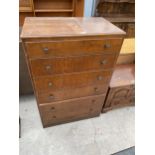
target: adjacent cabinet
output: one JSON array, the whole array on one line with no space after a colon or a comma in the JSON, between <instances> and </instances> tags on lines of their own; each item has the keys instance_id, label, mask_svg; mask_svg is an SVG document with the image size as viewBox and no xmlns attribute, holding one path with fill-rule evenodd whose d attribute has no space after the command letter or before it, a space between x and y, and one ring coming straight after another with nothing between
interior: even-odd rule
<instances>
[{"instance_id":1,"label":"adjacent cabinet","mask_svg":"<svg viewBox=\"0 0 155 155\"><path fill-rule=\"evenodd\" d=\"M34 89L41 118L44 127L61 123L92 117L100 115L104 102L106 93L108 89L110 81L125 34L126 33L103 18L81 18L57 17L53 18L47 17L33 17L35 18L28 17L25 21L21 35L22 42L24 47L26 59Z\"/></svg>"},{"instance_id":2,"label":"adjacent cabinet","mask_svg":"<svg viewBox=\"0 0 155 155\"><path fill-rule=\"evenodd\" d=\"M84 4L84 0L19 0L19 22L20 26L22 26L24 22L25 17L36 17L34 16L41 17L73 17L79 17L83 16Z\"/></svg>"}]
</instances>

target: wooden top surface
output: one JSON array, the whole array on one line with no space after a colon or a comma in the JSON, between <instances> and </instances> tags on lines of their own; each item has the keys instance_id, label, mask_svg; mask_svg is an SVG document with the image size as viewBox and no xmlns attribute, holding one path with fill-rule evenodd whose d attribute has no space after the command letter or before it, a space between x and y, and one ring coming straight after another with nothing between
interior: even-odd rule
<instances>
[{"instance_id":1,"label":"wooden top surface","mask_svg":"<svg viewBox=\"0 0 155 155\"><path fill-rule=\"evenodd\" d=\"M124 86L135 84L135 65L133 64L128 64L126 65L117 65L114 71L110 82L110 86L111 88L115 87Z\"/></svg>"},{"instance_id":2,"label":"wooden top surface","mask_svg":"<svg viewBox=\"0 0 155 155\"><path fill-rule=\"evenodd\" d=\"M81 17L26 17L25 20L23 27L22 33L21 34L21 38L36 38L55 37L72 36L70 37L77 36L85 36L108 35L125 35L125 32L112 24L108 21L101 17L88 17L90 18L83 17L79 18Z\"/></svg>"}]
</instances>

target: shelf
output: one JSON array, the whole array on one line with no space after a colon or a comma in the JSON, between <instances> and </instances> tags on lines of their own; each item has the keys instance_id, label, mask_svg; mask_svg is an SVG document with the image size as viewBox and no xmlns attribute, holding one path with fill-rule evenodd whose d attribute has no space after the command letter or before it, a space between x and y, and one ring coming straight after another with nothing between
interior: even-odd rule
<instances>
[{"instance_id":1,"label":"shelf","mask_svg":"<svg viewBox=\"0 0 155 155\"><path fill-rule=\"evenodd\" d=\"M31 7L20 7L19 10L19 12L32 12L33 11Z\"/></svg>"},{"instance_id":2,"label":"shelf","mask_svg":"<svg viewBox=\"0 0 155 155\"><path fill-rule=\"evenodd\" d=\"M38 12L73 12L73 10L71 9L52 9L54 10L48 9L36 9L33 11Z\"/></svg>"},{"instance_id":3,"label":"shelf","mask_svg":"<svg viewBox=\"0 0 155 155\"><path fill-rule=\"evenodd\" d=\"M53 1L49 0L34 0L34 10L37 12L45 12L43 11L48 12L56 12L60 11L65 12L71 12L73 10L73 6L72 4L73 0L58 0L60 1L56 0L51 0Z\"/></svg>"}]
</instances>

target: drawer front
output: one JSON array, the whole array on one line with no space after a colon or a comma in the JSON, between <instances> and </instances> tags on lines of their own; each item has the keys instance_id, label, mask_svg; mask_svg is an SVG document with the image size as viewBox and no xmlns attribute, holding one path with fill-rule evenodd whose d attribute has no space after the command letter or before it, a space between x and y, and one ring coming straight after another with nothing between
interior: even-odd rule
<instances>
[{"instance_id":1,"label":"drawer front","mask_svg":"<svg viewBox=\"0 0 155 155\"><path fill-rule=\"evenodd\" d=\"M61 122L62 121L66 121L72 119L78 118L82 116L88 116L92 114L94 114L99 115L101 111L105 96L106 95L96 95L98 96L84 97L82 98L69 100L65 101L49 103L50 104L39 105L40 113L41 111L42 118L44 125L52 124Z\"/></svg>"},{"instance_id":2,"label":"drawer front","mask_svg":"<svg viewBox=\"0 0 155 155\"><path fill-rule=\"evenodd\" d=\"M114 105L124 104L128 104L133 101L130 100L133 100L134 96L133 94L134 92L133 93L134 86L130 85L128 86L113 88L109 88L108 94L105 105L104 107L107 108Z\"/></svg>"},{"instance_id":3,"label":"drawer front","mask_svg":"<svg viewBox=\"0 0 155 155\"><path fill-rule=\"evenodd\" d=\"M128 96L133 96L134 98L135 94L135 85L134 85L132 86L131 87L131 88L128 94Z\"/></svg>"},{"instance_id":4,"label":"drawer front","mask_svg":"<svg viewBox=\"0 0 155 155\"><path fill-rule=\"evenodd\" d=\"M105 55L95 55L76 57L60 58L42 59L31 60L30 63L32 74L34 77L46 75L57 74L69 73L76 72L87 71L101 69L112 69L114 65L116 57L116 55L114 54L109 54Z\"/></svg>"},{"instance_id":5,"label":"drawer front","mask_svg":"<svg viewBox=\"0 0 155 155\"><path fill-rule=\"evenodd\" d=\"M133 100L135 100L134 97L127 97L129 98L125 98L113 99L110 104L112 108L113 107L116 106L120 106L123 105L121 106L126 105L134 104L135 101Z\"/></svg>"},{"instance_id":6,"label":"drawer front","mask_svg":"<svg viewBox=\"0 0 155 155\"><path fill-rule=\"evenodd\" d=\"M115 88L111 90L111 97L113 98L126 97L127 97L129 93L131 88L129 87L131 86L124 86L126 87Z\"/></svg>"},{"instance_id":7,"label":"drawer front","mask_svg":"<svg viewBox=\"0 0 155 155\"><path fill-rule=\"evenodd\" d=\"M37 92L37 96L39 103L39 104L43 104L51 102L59 101L64 100L76 98L88 96L97 95L106 93L108 87L108 83L105 85L97 85L82 87L70 89L63 90L49 91L41 92Z\"/></svg>"},{"instance_id":8,"label":"drawer front","mask_svg":"<svg viewBox=\"0 0 155 155\"><path fill-rule=\"evenodd\" d=\"M56 75L45 77L35 78L34 80L36 91L40 91L38 92L44 91L48 91L61 90L68 89L72 88L72 89L85 86L93 85L97 84L98 85L103 85L109 83L110 78L112 73L111 71L100 71L98 72L88 72L73 74Z\"/></svg>"},{"instance_id":9,"label":"drawer front","mask_svg":"<svg viewBox=\"0 0 155 155\"><path fill-rule=\"evenodd\" d=\"M31 58L49 58L50 56L53 57L72 56L97 54L97 53L102 54L106 52L119 52L122 44L123 39L117 38L119 39L115 39L97 40L89 40L71 41L66 41L40 42L33 43L31 42L25 44L27 51L28 57Z\"/></svg>"}]
</instances>

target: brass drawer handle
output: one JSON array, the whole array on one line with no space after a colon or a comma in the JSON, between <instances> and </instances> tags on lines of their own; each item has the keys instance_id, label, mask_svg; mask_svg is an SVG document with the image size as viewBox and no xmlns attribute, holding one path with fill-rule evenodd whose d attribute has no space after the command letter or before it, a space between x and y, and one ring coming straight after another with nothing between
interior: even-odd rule
<instances>
[{"instance_id":1,"label":"brass drawer handle","mask_svg":"<svg viewBox=\"0 0 155 155\"><path fill-rule=\"evenodd\" d=\"M47 71L51 70L51 66L49 65L48 65L45 67Z\"/></svg>"},{"instance_id":2,"label":"brass drawer handle","mask_svg":"<svg viewBox=\"0 0 155 155\"><path fill-rule=\"evenodd\" d=\"M98 76L97 79L99 80L103 80L103 77L102 76Z\"/></svg>"},{"instance_id":3,"label":"brass drawer handle","mask_svg":"<svg viewBox=\"0 0 155 155\"><path fill-rule=\"evenodd\" d=\"M50 87L53 85L52 82L49 82L48 85Z\"/></svg>"},{"instance_id":4,"label":"brass drawer handle","mask_svg":"<svg viewBox=\"0 0 155 155\"><path fill-rule=\"evenodd\" d=\"M53 117L54 118L56 118L55 114Z\"/></svg>"},{"instance_id":5,"label":"brass drawer handle","mask_svg":"<svg viewBox=\"0 0 155 155\"><path fill-rule=\"evenodd\" d=\"M100 61L102 62L100 63L104 65L108 63L107 62L106 60L102 60L104 61Z\"/></svg>"},{"instance_id":6,"label":"brass drawer handle","mask_svg":"<svg viewBox=\"0 0 155 155\"><path fill-rule=\"evenodd\" d=\"M55 110L55 107L52 107L49 109L54 110Z\"/></svg>"},{"instance_id":7,"label":"brass drawer handle","mask_svg":"<svg viewBox=\"0 0 155 155\"><path fill-rule=\"evenodd\" d=\"M96 101L93 99L92 102L93 103Z\"/></svg>"},{"instance_id":8,"label":"brass drawer handle","mask_svg":"<svg viewBox=\"0 0 155 155\"><path fill-rule=\"evenodd\" d=\"M91 108L88 110L91 112L94 110Z\"/></svg>"},{"instance_id":9,"label":"brass drawer handle","mask_svg":"<svg viewBox=\"0 0 155 155\"><path fill-rule=\"evenodd\" d=\"M112 46L109 44L104 44L104 48L107 49L105 48L110 48Z\"/></svg>"},{"instance_id":10,"label":"brass drawer handle","mask_svg":"<svg viewBox=\"0 0 155 155\"><path fill-rule=\"evenodd\" d=\"M52 94L50 94L49 97L50 100L53 100L54 99L54 95Z\"/></svg>"},{"instance_id":11,"label":"brass drawer handle","mask_svg":"<svg viewBox=\"0 0 155 155\"><path fill-rule=\"evenodd\" d=\"M44 48L43 49L44 53L47 54L48 54L49 49L46 47Z\"/></svg>"},{"instance_id":12,"label":"brass drawer handle","mask_svg":"<svg viewBox=\"0 0 155 155\"><path fill-rule=\"evenodd\" d=\"M98 92L99 90L96 86L94 89L95 92Z\"/></svg>"}]
</instances>

